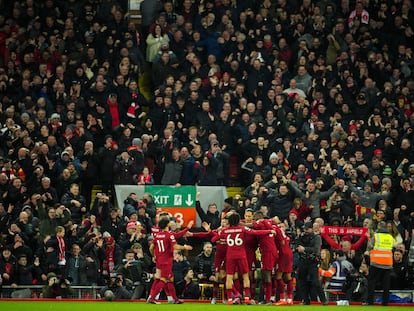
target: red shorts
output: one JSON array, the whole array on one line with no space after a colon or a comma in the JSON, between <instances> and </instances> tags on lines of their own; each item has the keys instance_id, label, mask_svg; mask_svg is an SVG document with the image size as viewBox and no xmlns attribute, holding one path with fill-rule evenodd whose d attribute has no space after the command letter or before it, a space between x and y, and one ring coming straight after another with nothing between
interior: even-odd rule
<instances>
[{"instance_id":1,"label":"red shorts","mask_svg":"<svg viewBox=\"0 0 414 311\"><path fill-rule=\"evenodd\" d=\"M160 276L161 278L170 279L173 277L172 266L172 262L170 263L162 263L158 264L157 262L156 268L160 270Z\"/></svg>"},{"instance_id":2,"label":"red shorts","mask_svg":"<svg viewBox=\"0 0 414 311\"><path fill-rule=\"evenodd\" d=\"M255 271L256 269L256 255L255 251L253 252L246 251L246 253L247 263L250 271Z\"/></svg>"},{"instance_id":3,"label":"red shorts","mask_svg":"<svg viewBox=\"0 0 414 311\"><path fill-rule=\"evenodd\" d=\"M225 265L225 261L226 253L225 251L216 250L215 256L214 259L214 269L215 273L217 273L221 270L224 270Z\"/></svg>"},{"instance_id":4,"label":"red shorts","mask_svg":"<svg viewBox=\"0 0 414 311\"><path fill-rule=\"evenodd\" d=\"M272 253L273 252L262 252L261 255L261 269L263 270L267 270L272 271L274 268L276 264L278 257L277 255Z\"/></svg>"},{"instance_id":5,"label":"red shorts","mask_svg":"<svg viewBox=\"0 0 414 311\"><path fill-rule=\"evenodd\" d=\"M249 272L249 269L246 258L236 258L234 259L226 259L226 274L228 274L232 275L236 273L237 272L241 274L241 275L245 274Z\"/></svg>"},{"instance_id":6,"label":"red shorts","mask_svg":"<svg viewBox=\"0 0 414 311\"><path fill-rule=\"evenodd\" d=\"M293 256L288 254L281 254L280 258L279 256L277 272L289 273L293 271Z\"/></svg>"}]
</instances>

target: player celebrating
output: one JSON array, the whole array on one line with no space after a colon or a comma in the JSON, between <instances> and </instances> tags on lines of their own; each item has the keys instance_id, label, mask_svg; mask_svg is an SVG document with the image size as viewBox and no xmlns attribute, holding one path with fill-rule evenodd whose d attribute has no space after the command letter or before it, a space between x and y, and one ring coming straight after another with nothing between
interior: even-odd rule
<instances>
[{"instance_id":1,"label":"player celebrating","mask_svg":"<svg viewBox=\"0 0 414 311\"><path fill-rule=\"evenodd\" d=\"M207 232L188 232L186 236L191 236L197 238L209 238L216 243L216 249L214 259L214 271L215 273L213 285L213 295L211 303L216 305L219 288L219 283L224 283L223 279L226 274L225 271L225 260L227 248L226 240L220 238L219 235L223 228L228 227L228 219L224 217L221 221L221 226L215 230L211 230L210 225L204 222L203 221L202 226ZM233 285L234 296L241 295L237 291Z\"/></svg>"},{"instance_id":2,"label":"player celebrating","mask_svg":"<svg viewBox=\"0 0 414 311\"><path fill-rule=\"evenodd\" d=\"M290 237L286 235L286 227L287 227L285 223L281 223L277 226L280 228L280 233L276 237L276 244L279 251L279 255L278 266L276 273L277 289L278 287L280 300L273 305L293 305L293 282L291 274L293 270L292 264L293 262L293 254L292 250L290 246ZM284 280L287 285L287 300L285 300Z\"/></svg>"},{"instance_id":3,"label":"player celebrating","mask_svg":"<svg viewBox=\"0 0 414 311\"><path fill-rule=\"evenodd\" d=\"M251 304L250 295L250 291L249 268L247 263L246 254L244 243L245 236L248 234L260 236L261 235L273 234L276 232L272 230L252 230L244 226L240 225L240 215L237 213L231 213L225 216L228 220L229 227L223 229L218 237L225 240L227 245L226 262L226 290L228 299L227 304L233 304L232 294L233 280L235 273L238 272L242 276L244 291L244 304Z\"/></svg>"},{"instance_id":4,"label":"player celebrating","mask_svg":"<svg viewBox=\"0 0 414 311\"><path fill-rule=\"evenodd\" d=\"M272 272L274 269L279 256L275 241L275 237L272 233L271 235L265 235L259 236L259 246L261 254L262 262L262 268L261 266L262 274L263 285L264 295L264 301L260 304L271 304L272 294ZM273 219L264 219L263 213L257 210L254 214L254 219L253 228L262 230L265 229L279 231L279 230L275 225L275 220L278 220L277 216Z\"/></svg>"},{"instance_id":5,"label":"player celebrating","mask_svg":"<svg viewBox=\"0 0 414 311\"><path fill-rule=\"evenodd\" d=\"M254 297L256 289L256 285L255 272L257 268L256 263L257 262L256 257L256 251L258 247L258 241L257 236L251 235L246 235L245 240L245 244L246 256L249 269L250 289L252 302L254 301ZM245 209L244 218L241 223L245 226L249 227L253 227L253 210L249 208Z\"/></svg>"},{"instance_id":6,"label":"player celebrating","mask_svg":"<svg viewBox=\"0 0 414 311\"><path fill-rule=\"evenodd\" d=\"M154 257L156 265L156 274L159 275L159 279L155 279L152 285L149 297L148 298L147 303L156 304L160 304L155 298L163 289L166 291L167 295L172 297L172 303L179 304L183 303L183 301L178 299L174 286L172 269L173 261L173 250L192 250L192 247L188 245L178 245L176 241L174 233L170 231L170 219L166 217L161 217L159 220L158 225L161 231L154 235L154 239L150 246L150 252Z\"/></svg>"}]
</instances>

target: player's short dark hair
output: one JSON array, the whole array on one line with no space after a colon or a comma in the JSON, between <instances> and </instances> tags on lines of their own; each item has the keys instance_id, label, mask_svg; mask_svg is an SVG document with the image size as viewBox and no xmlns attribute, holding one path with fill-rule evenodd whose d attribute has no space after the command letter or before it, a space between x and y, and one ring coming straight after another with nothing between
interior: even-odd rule
<instances>
[{"instance_id":1,"label":"player's short dark hair","mask_svg":"<svg viewBox=\"0 0 414 311\"><path fill-rule=\"evenodd\" d=\"M230 226L237 226L239 224L240 220L241 219L239 214L237 213L232 213L229 215L228 222Z\"/></svg>"},{"instance_id":2,"label":"player's short dark hair","mask_svg":"<svg viewBox=\"0 0 414 311\"><path fill-rule=\"evenodd\" d=\"M170 219L166 217L162 217L159 221L158 224L159 228L164 229L169 225L170 221Z\"/></svg>"},{"instance_id":3,"label":"player's short dark hair","mask_svg":"<svg viewBox=\"0 0 414 311\"><path fill-rule=\"evenodd\" d=\"M257 219L264 219L264 215L262 211L255 211L253 214L254 218Z\"/></svg>"}]
</instances>

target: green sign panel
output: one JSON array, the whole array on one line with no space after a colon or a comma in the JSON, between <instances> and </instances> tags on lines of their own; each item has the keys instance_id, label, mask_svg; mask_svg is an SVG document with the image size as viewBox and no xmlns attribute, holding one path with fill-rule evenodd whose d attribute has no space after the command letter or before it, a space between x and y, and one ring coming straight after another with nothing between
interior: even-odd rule
<instances>
[{"instance_id":1,"label":"green sign panel","mask_svg":"<svg viewBox=\"0 0 414 311\"><path fill-rule=\"evenodd\" d=\"M179 187L171 186L145 186L145 192L151 193L154 199L154 203L155 203L157 207L182 207L195 208L196 194L196 186L183 186Z\"/></svg>"}]
</instances>

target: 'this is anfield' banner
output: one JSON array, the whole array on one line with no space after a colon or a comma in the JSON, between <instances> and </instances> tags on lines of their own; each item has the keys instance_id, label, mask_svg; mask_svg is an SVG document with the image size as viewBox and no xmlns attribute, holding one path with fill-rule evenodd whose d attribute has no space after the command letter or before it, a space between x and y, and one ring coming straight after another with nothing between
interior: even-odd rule
<instances>
[{"instance_id":1,"label":"'this is anfield' banner","mask_svg":"<svg viewBox=\"0 0 414 311\"><path fill-rule=\"evenodd\" d=\"M368 228L354 227L347 227L327 226L323 226L321 229L321 234L324 235L354 235L359 236L366 235L368 232Z\"/></svg>"}]
</instances>

